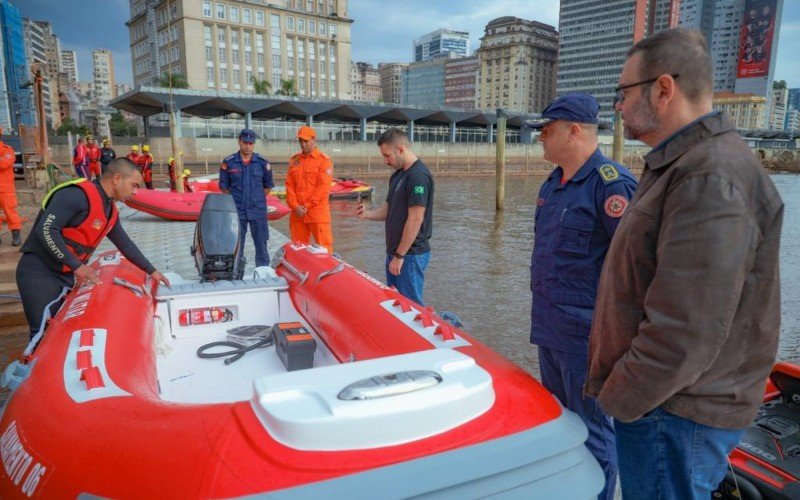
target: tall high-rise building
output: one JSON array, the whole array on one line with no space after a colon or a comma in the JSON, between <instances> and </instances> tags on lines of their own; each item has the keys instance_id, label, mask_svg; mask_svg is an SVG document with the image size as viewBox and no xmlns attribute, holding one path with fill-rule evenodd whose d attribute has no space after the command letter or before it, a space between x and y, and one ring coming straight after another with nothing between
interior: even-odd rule
<instances>
[{"instance_id":1,"label":"tall high-rise building","mask_svg":"<svg viewBox=\"0 0 800 500\"><path fill-rule=\"evenodd\" d=\"M477 88L479 64L479 60L477 55L448 60L445 63L444 87L445 85L444 103L445 107L452 108L477 109Z\"/></svg>"},{"instance_id":2,"label":"tall high-rise building","mask_svg":"<svg viewBox=\"0 0 800 500\"><path fill-rule=\"evenodd\" d=\"M408 63L380 63L378 67L381 79L382 98L383 102L399 104L402 102L402 91L403 73L408 67Z\"/></svg>"},{"instance_id":3,"label":"tall high-rise building","mask_svg":"<svg viewBox=\"0 0 800 500\"><path fill-rule=\"evenodd\" d=\"M93 77L94 95L99 107L107 106L110 101L117 96L113 59L111 51L106 49L100 49L92 52L93 66Z\"/></svg>"},{"instance_id":4,"label":"tall high-rise building","mask_svg":"<svg viewBox=\"0 0 800 500\"><path fill-rule=\"evenodd\" d=\"M464 57L468 55L469 33L465 31L458 31L443 28L424 35L418 38L413 41L413 56L415 62L425 61L441 57ZM449 56L449 54L454 54L454 56Z\"/></svg>"},{"instance_id":5,"label":"tall high-rise building","mask_svg":"<svg viewBox=\"0 0 800 500\"><path fill-rule=\"evenodd\" d=\"M253 79L270 81L274 92L281 89L283 81L293 80L295 89L300 96L342 98L350 95L350 28L353 21L347 18L347 0L323 0L314 2L297 0L270 1L232 0L217 2L206 0L130 0L131 19L126 23L130 32L134 85L154 85L165 71L185 75L190 88L235 91L253 91Z\"/></svg>"},{"instance_id":6,"label":"tall high-rise building","mask_svg":"<svg viewBox=\"0 0 800 500\"><path fill-rule=\"evenodd\" d=\"M69 87L74 90L79 80L77 57L77 53L75 50L61 49L61 68L62 72L66 73Z\"/></svg>"},{"instance_id":7,"label":"tall high-rise building","mask_svg":"<svg viewBox=\"0 0 800 500\"><path fill-rule=\"evenodd\" d=\"M503 108L509 111L524 113L540 113L555 96L559 33L554 27L543 23L512 17L502 17L490 21L485 28L480 47L476 52L479 62L478 108L483 109Z\"/></svg>"},{"instance_id":8,"label":"tall high-rise building","mask_svg":"<svg viewBox=\"0 0 800 500\"><path fill-rule=\"evenodd\" d=\"M440 108L444 106L444 101L445 79L444 81L446 57L441 57L436 59L410 63L403 73L401 104L430 108Z\"/></svg>"},{"instance_id":9,"label":"tall high-rise building","mask_svg":"<svg viewBox=\"0 0 800 500\"><path fill-rule=\"evenodd\" d=\"M787 94L787 109L796 109L800 110L800 88L789 88Z\"/></svg>"},{"instance_id":10,"label":"tall high-rise building","mask_svg":"<svg viewBox=\"0 0 800 500\"><path fill-rule=\"evenodd\" d=\"M629 48L639 40L656 31L677 25L680 2L676 0L560 0L558 73L557 95L573 93L590 93L597 99L601 108L600 117L609 120L613 115L614 91Z\"/></svg>"},{"instance_id":11,"label":"tall high-rise building","mask_svg":"<svg viewBox=\"0 0 800 500\"><path fill-rule=\"evenodd\" d=\"M59 104L59 74L61 70L60 57L60 41L53 31L52 26L48 21L34 21L39 27L43 36L45 62L45 75L50 93L49 100L51 104L51 113L50 118L53 128L57 128L61 122Z\"/></svg>"},{"instance_id":12,"label":"tall high-rise building","mask_svg":"<svg viewBox=\"0 0 800 500\"><path fill-rule=\"evenodd\" d=\"M42 98L45 114L45 119L48 123L48 127L53 128L54 122L53 117L55 112L58 117L58 101L52 102L51 86L58 84L48 79L48 63L46 49L46 40L50 37L45 25L49 26L49 23L42 23L25 18L23 18L23 22L26 58L29 64L38 64L43 66Z\"/></svg>"},{"instance_id":13,"label":"tall high-rise building","mask_svg":"<svg viewBox=\"0 0 800 500\"><path fill-rule=\"evenodd\" d=\"M20 124L30 126L35 125L36 119L33 95L30 88L20 88L30 81L30 72L25 49L24 27L21 14L17 8L7 0L0 0L0 33L3 43L3 56L4 62L3 71L6 93L0 95L0 100L6 101L9 111L11 128L16 130Z\"/></svg>"},{"instance_id":14,"label":"tall high-rise building","mask_svg":"<svg viewBox=\"0 0 800 500\"><path fill-rule=\"evenodd\" d=\"M788 109L786 116L784 130L790 132L796 132L800 131L800 109Z\"/></svg>"},{"instance_id":15,"label":"tall high-rise building","mask_svg":"<svg viewBox=\"0 0 800 500\"><path fill-rule=\"evenodd\" d=\"M371 102L378 102L382 100L381 78L378 69L371 65L365 62L351 62L351 95L353 100Z\"/></svg>"},{"instance_id":16,"label":"tall high-rise building","mask_svg":"<svg viewBox=\"0 0 800 500\"><path fill-rule=\"evenodd\" d=\"M782 80L780 81L773 82L772 95L772 99L770 104L769 127L770 130L784 130L787 109L788 97L788 90L786 81Z\"/></svg>"},{"instance_id":17,"label":"tall high-rise building","mask_svg":"<svg viewBox=\"0 0 800 500\"><path fill-rule=\"evenodd\" d=\"M705 35L712 57L715 91L735 91L736 70L740 36L745 0L682 0L680 8L680 25L684 27L698 29Z\"/></svg>"}]
</instances>

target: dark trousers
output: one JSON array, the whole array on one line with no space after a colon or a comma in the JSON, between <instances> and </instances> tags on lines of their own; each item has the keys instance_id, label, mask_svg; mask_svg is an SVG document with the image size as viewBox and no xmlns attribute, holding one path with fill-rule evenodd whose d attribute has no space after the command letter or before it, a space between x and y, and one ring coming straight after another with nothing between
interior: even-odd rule
<instances>
[{"instance_id":1,"label":"dark trousers","mask_svg":"<svg viewBox=\"0 0 800 500\"><path fill-rule=\"evenodd\" d=\"M583 387L586 381L588 363L586 354L576 354L538 346L541 377L543 386L553 393L566 408L578 414L588 428L589 435L585 444L598 461L605 474L606 484L598 499L613 500L617 476L617 458L615 437L611 419L602 411L595 397L583 394Z\"/></svg>"},{"instance_id":2,"label":"dark trousers","mask_svg":"<svg viewBox=\"0 0 800 500\"><path fill-rule=\"evenodd\" d=\"M71 288L74 284L74 275L59 273L50 269L38 255L31 253L25 253L20 259L16 272L16 282L20 294L25 315L29 325L31 338L36 335L43 326L46 319L45 315L48 304L50 317L55 314L63 303L63 299L51 304L54 300L58 298L64 287Z\"/></svg>"},{"instance_id":3,"label":"dark trousers","mask_svg":"<svg viewBox=\"0 0 800 500\"><path fill-rule=\"evenodd\" d=\"M255 253L256 267L269 265L270 260L267 248L267 242L269 237L266 217L252 220L246 220L240 219L240 232L242 240L242 248L244 248L249 225L255 247Z\"/></svg>"}]
</instances>

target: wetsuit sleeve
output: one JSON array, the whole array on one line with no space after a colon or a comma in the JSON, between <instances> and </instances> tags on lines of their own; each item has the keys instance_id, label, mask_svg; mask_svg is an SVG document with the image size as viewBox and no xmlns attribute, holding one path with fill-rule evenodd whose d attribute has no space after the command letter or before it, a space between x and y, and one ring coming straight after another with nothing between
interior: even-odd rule
<instances>
[{"instance_id":1,"label":"wetsuit sleeve","mask_svg":"<svg viewBox=\"0 0 800 500\"><path fill-rule=\"evenodd\" d=\"M598 200L600 206L597 212L608 235L612 237L621 219L629 205L637 186L637 180L626 177L618 181L601 187L601 195Z\"/></svg>"},{"instance_id":2,"label":"wetsuit sleeve","mask_svg":"<svg viewBox=\"0 0 800 500\"><path fill-rule=\"evenodd\" d=\"M149 275L156 270L154 266L146 258L127 234L118 220L112 229L108 234L109 239L129 261L144 271Z\"/></svg>"},{"instance_id":3,"label":"wetsuit sleeve","mask_svg":"<svg viewBox=\"0 0 800 500\"><path fill-rule=\"evenodd\" d=\"M83 265L72 252L68 250L66 243L62 235L63 228L68 225L77 226L86 219L89 210L88 199L80 188L71 186L63 188L55 193L43 213L33 231L43 247L58 261L68 266L73 271Z\"/></svg>"}]
</instances>

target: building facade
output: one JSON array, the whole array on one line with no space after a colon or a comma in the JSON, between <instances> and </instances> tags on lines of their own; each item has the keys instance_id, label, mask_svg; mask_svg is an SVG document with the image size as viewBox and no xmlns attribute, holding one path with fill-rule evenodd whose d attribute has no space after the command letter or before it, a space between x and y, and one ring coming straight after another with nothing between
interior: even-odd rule
<instances>
[{"instance_id":1,"label":"building facade","mask_svg":"<svg viewBox=\"0 0 800 500\"><path fill-rule=\"evenodd\" d=\"M382 98L383 102L390 103L400 104L402 100L402 93L403 73L408 67L408 63L380 63L378 67L381 80Z\"/></svg>"},{"instance_id":2,"label":"building facade","mask_svg":"<svg viewBox=\"0 0 800 500\"><path fill-rule=\"evenodd\" d=\"M70 89L74 90L79 80L77 57L77 53L75 50L61 49L61 71L66 74L67 83Z\"/></svg>"},{"instance_id":3,"label":"building facade","mask_svg":"<svg viewBox=\"0 0 800 500\"><path fill-rule=\"evenodd\" d=\"M800 109L789 109L786 114L786 117L784 130L791 132L796 132L800 131Z\"/></svg>"},{"instance_id":4,"label":"building facade","mask_svg":"<svg viewBox=\"0 0 800 500\"><path fill-rule=\"evenodd\" d=\"M300 96L326 98L350 98L350 26L353 21L347 18L346 0L325 0L241 1L177 0L170 2L159 0L130 0L131 19L126 23L130 32L134 85L155 85L164 72L179 73L186 77L190 88L240 92L253 92L253 79L270 82L273 93L282 88L285 81L292 81L295 90Z\"/></svg>"},{"instance_id":5,"label":"building facade","mask_svg":"<svg viewBox=\"0 0 800 500\"><path fill-rule=\"evenodd\" d=\"M413 61L418 62L425 61L441 57L467 57L469 50L469 33L465 31L459 31L443 28L424 35L418 38L413 41Z\"/></svg>"},{"instance_id":6,"label":"building facade","mask_svg":"<svg viewBox=\"0 0 800 500\"><path fill-rule=\"evenodd\" d=\"M48 64L46 46L46 39L49 38L48 23L34 21L27 18L23 18L23 25L24 31L26 59L29 65L37 64L41 66L43 70L42 93L42 98L47 126L52 129L54 124L54 111L58 117L58 110L57 101L54 103L52 99L51 86L57 83L50 80L48 76ZM29 92L33 92L32 85Z\"/></svg>"},{"instance_id":7,"label":"building facade","mask_svg":"<svg viewBox=\"0 0 800 500\"><path fill-rule=\"evenodd\" d=\"M51 111L50 120L54 129L60 126L61 121L59 109L59 74L61 70L60 57L60 41L53 31L52 26L49 22L43 21L33 21L40 27L43 37L45 62L45 76L49 89L49 100L51 104Z\"/></svg>"},{"instance_id":8,"label":"building facade","mask_svg":"<svg viewBox=\"0 0 800 500\"><path fill-rule=\"evenodd\" d=\"M372 65L365 62L351 62L351 93L352 99L356 101L375 102L380 102L382 98L381 77L379 71Z\"/></svg>"},{"instance_id":9,"label":"building facade","mask_svg":"<svg viewBox=\"0 0 800 500\"><path fill-rule=\"evenodd\" d=\"M792 88L788 89L787 96L787 109L800 109L800 88Z\"/></svg>"},{"instance_id":10,"label":"building facade","mask_svg":"<svg viewBox=\"0 0 800 500\"><path fill-rule=\"evenodd\" d=\"M678 26L680 3L675 0L561 0L559 22L558 95L573 93L590 93L597 99L601 107L600 116L606 120L613 118L614 91L629 48L639 40L658 30Z\"/></svg>"},{"instance_id":11,"label":"building facade","mask_svg":"<svg viewBox=\"0 0 800 500\"><path fill-rule=\"evenodd\" d=\"M559 34L554 27L540 22L525 20L514 17L501 17L487 23L480 47L476 52L479 64L479 82L477 88L478 109L487 109L503 108L509 111L527 113L540 113L556 95L557 67L559 44Z\"/></svg>"},{"instance_id":12,"label":"building facade","mask_svg":"<svg viewBox=\"0 0 800 500\"><path fill-rule=\"evenodd\" d=\"M762 130L766 128L766 114L767 102L766 97L750 93L746 94L737 94L725 91L714 92L713 103L713 109L725 112L731 119L738 130Z\"/></svg>"},{"instance_id":13,"label":"building facade","mask_svg":"<svg viewBox=\"0 0 800 500\"><path fill-rule=\"evenodd\" d=\"M450 108L477 109L477 90L479 63L478 55L471 56L446 61L445 64L444 84L445 88L444 99L444 106Z\"/></svg>"},{"instance_id":14,"label":"building facade","mask_svg":"<svg viewBox=\"0 0 800 500\"><path fill-rule=\"evenodd\" d=\"M784 130L785 125L788 99L788 90L785 80L780 80L782 81L773 82L772 97L770 104L769 121L769 130Z\"/></svg>"},{"instance_id":15,"label":"building facade","mask_svg":"<svg viewBox=\"0 0 800 500\"><path fill-rule=\"evenodd\" d=\"M117 97L117 93L112 52L106 49L100 49L92 52L93 68L93 82L94 96L98 107L102 107L107 106L110 101Z\"/></svg>"},{"instance_id":16,"label":"building facade","mask_svg":"<svg viewBox=\"0 0 800 500\"><path fill-rule=\"evenodd\" d=\"M6 100L9 112L11 128L17 130L20 124L32 127L36 122L36 114L32 91L28 88L20 88L30 80L30 67L26 56L23 19L18 9L7 0L0 0L0 23L4 27L0 32L2 34L4 67L3 74L5 81L6 94L2 94L2 99Z\"/></svg>"},{"instance_id":17,"label":"building facade","mask_svg":"<svg viewBox=\"0 0 800 500\"><path fill-rule=\"evenodd\" d=\"M443 57L431 60L411 63L403 72L401 104L429 108L440 108L444 106L445 74L445 65L447 58Z\"/></svg>"}]
</instances>

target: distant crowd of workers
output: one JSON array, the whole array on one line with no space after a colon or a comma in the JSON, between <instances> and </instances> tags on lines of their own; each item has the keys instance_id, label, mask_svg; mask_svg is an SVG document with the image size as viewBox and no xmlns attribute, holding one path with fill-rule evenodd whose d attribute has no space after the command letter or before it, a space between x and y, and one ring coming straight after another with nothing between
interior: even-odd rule
<instances>
[{"instance_id":1,"label":"distant crowd of workers","mask_svg":"<svg viewBox=\"0 0 800 500\"><path fill-rule=\"evenodd\" d=\"M107 139L102 140L102 148L97 145L92 135L78 138L78 143L73 151L72 163L77 177L82 177L90 180L99 178L106 170L108 166L117 156L115 151L111 146L111 141ZM139 146L134 144L126 158L130 159L141 171L146 189L154 189L152 180L154 158L150 151L150 146L146 144L141 147L141 153ZM168 164L170 191L177 191L177 176L175 170L175 157L169 157ZM192 192L187 179L191 174L190 169L183 169L181 177L185 192Z\"/></svg>"}]
</instances>

